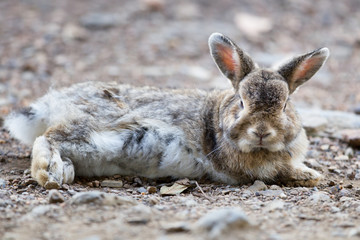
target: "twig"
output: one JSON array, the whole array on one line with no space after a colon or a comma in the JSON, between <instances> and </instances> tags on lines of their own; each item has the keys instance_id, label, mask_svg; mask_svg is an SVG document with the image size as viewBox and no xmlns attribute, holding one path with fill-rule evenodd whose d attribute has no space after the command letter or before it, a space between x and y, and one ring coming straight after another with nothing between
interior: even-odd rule
<instances>
[{"instance_id":1,"label":"twig","mask_svg":"<svg viewBox=\"0 0 360 240\"><path fill-rule=\"evenodd\" d=\"M197 187L201 192L206 199L212 202L215 200L213 199L206 194L198 183L197 181L194 181Z\"/></svg>"}]
</instances>

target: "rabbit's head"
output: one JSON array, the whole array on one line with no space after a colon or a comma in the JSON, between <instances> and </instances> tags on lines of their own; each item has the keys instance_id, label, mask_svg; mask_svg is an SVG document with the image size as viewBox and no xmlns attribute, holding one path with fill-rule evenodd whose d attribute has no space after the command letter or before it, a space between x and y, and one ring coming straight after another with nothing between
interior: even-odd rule
<instances>
[{"instance_id":1,"label":"rabbit's head","mask_svg":"<svg viewBox=\"0 0 360 240\"><path fill-rule=\"evenodd\" d=\"M325 47L294 58L274 70L260 68L253 62L251 58L226 36L218 33L213 33L209 39L209 45L211 54L220 71L230 80L234 89L234 94L227 98L222 104L220 110L220 128L223 132L225 137L229 140L243 152L250 152L265 149L272 152L286 150L293 141L299 134L302 129L301 123L289 99L289 95L293 93L299 86L311 78L321 67L329 55L329 50Z\"/></svg>"}]
</instances>

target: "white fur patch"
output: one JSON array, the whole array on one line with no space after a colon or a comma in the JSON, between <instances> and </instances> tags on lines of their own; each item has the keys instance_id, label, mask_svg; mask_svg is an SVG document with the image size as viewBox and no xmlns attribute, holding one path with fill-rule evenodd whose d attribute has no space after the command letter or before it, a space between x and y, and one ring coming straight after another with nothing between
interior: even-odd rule
<instances>
[{"instance_id":1,"label":"white fur patch","mask_svg":"<svg viewBox=\"0 0 360 240\"><path fill-rule=\"evenodd\" d=\"M26 116L20 113L15 113L6 118L4 125L10 132L11 135L23 143L27 145L32 145L36 138L37 137L39 136L46 130L47 126L44 119L43 118L42 120L40 116L35 115L33 119L30 119Z\"/></svg>"},{"instance_id":2,"label":"white fur patch","mask_svg":"<svg viewBox=\"0 0 360 240\"><path fill-rule=\"evenodd\" d=\"M115 152L123 147L124 142L121 137L119 133L114 131L105 131L101 132L92 132L90 136L90 140L100 151L105 152Z\"/></svg>"}]
</instances>

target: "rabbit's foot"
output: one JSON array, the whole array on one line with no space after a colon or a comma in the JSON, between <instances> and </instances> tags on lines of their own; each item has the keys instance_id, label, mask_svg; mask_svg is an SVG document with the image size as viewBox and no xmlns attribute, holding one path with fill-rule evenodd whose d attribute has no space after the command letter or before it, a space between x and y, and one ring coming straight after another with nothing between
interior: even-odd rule
<instances>
[{"instance_id":1,"label":"rabbit's foot","mask_svg":"<svg viewBox=\"0 0 360 240\"><path fill-rule=\"evenodd\" d=\"M54 189L60 188L62 183L71 183L74 178L74 167L70 159L67 158L61 159L59 151L55 147L50 145L50 144L44 136L40 136L35 140L32 153L33 157L31 167L31 175L39 184L47 189Z\"/></svg>"},{"instance_id":2,"label":"rabbit's foot","mask_svg":"<svg viewBox=\"0 0 360 240\"><path fill-rule=\"evenodd\" d=\"M297 166L293 168L289 176L290 177L283 182L288 186L299 187L299 186L304 187L313 187L317 185L318 185L319 181L323 178L321 174L314 170L305 166L306 165L300 165L302 166Z\"/></svg>"}]
</instances>

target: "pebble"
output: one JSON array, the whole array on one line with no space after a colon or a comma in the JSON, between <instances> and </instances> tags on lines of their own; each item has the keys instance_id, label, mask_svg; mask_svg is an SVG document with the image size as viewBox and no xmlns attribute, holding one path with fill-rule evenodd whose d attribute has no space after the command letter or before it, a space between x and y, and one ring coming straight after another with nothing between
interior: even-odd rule
<instances>
[{"instance_id":1,"label":"pebble","mask_svg":"<svg viewBox=\"0 0 360 240\"><path fill-rule=\"evenodd\" d=\"M0 189L3 188L7 187L6 186L6 180L5 180L1 178L0 179Z\"/></svg>"},{"instance_id":2,"label":"pebble","mask_svg":"<svg viewBox=\"0 0 360 240\"><path fill-rule=\"evenodd\" d=\"M137 187L137 192L142 193L146 193L147 191L148 190L143 187L139 187L138 189Z\"/></svg>"},{"instance_id":3,"label":"pebble","mask_svg":"<svg viewBox=\"0 0 360 240\"><path fill-rule=\"evenodd\" d=\"M344 188L340 190L338 194L341 196L350 196L351 194L352 193L348 190Z\"/></svg>"},{"instance_id":4,"label":"pebble","mask_svg":"<svg viewBox=\"0 0 360 240\"><path fill-rule=\"evenodd\" d=\"M257 192L259 196L260 195L268 197L286 197L286 196L282 190L263 190L265 191L261 191Z\"/></svg>"},{"instance_id":5,"label":"pebble","mask_svg":"<svg viewBox=\"0 0 360 240\"><path fill-rule=\"evenodd\" d=\"M298 108L298 112L303 120L304 127L307 132L312 130L317 131L322 131L326 129L334 128L339 130L344 129L355 129L360 128L360 116L348 112L334 111L324 110L318 109Z\"/></svg>"},{"instance_id":6,"label":"pebble","mask_svg":"<svg viewBox=\"0 0 360 240\"><path fill-rule=\"evenodd\" d=\"M149 197L148 202L151 206L158 204L160 202L159 198L155 197L151 196L153 197Z\"/></svg>"},{"instance_id":7,"label":"pebble","mask_svg":"<svg viewBox=\"0 0 360 240\"><path fill-rule=\"evenodd\" d=\"M347 142L348 142L349 145L353 147L360 147L360 129L344 129L346 130L342 130L341 133L342 136L344 141ZM358 128L360 128L359 126Z\"/></svg>"},{"instance_id":8,"label":"pebble","mask_svg":"<svg viewBox=\"0 0 360 240\"><path fill-rule=\"evenodd\" d=\"M73 40L83 41L87 39L88 37L86 32L85 29L81 28L81 27L74 24L66 24L63 29L62 32L62 38L64 42L70 41Z\"/></svg>"},{"instance_id":9,"label":"pebble","mask_svg":"<svg viewBox=\"0 0 360 240\"><path fill-rule=\"evenodd\" d=\"M342 155L335 157L334 160L339 161L348 161L349 159L350 158L346 155Z\"/></svg>"},{"instance_id":10,"label":"pebble","mask_svg":"<svg viewBox=\"0 0 360 240\"><path fill-rule=\"evenodd\" d=\"M53 189L49 191L48 199L49 203L61 203L65 201L64 197L63 196L58 190L54 189Z\"/></svg>"},{"instance_id":11,"label":"pebble","mask_svg":"<svg viewBox=\"0 0 360 240\"><path fill-rule=\"evenodd\" d=\"M270 190L282 190L282 188L280 186L276 185L271 185L270 188Z\"/></svg>"},{"instance_id":12,"label":"pebble","mask_svg":"<svg viewBox=\"0 0 360 240\"><path fill-rule=\"evenodd\" d=\"M195 229L208 232L211 237L215 238L223 233L233 229L242 229L250 226L250 222L249 222L248 218L241 208L226 208L222 209L217 209L212 211L208 213L197 221L195 225Z\"/></svg>"},{"instance_id":13,"label":"pebble","mask_svg":"<svg viewBox=\"0 0 360 240\"><path fill-rule=\"evenodd\" d=\"M148 188L146 189L149 194L153 194L157 192L157 188L153 186L148 186L150 187L146 187Z\"/></svg>"},{"instance_id":14,"label":"pebble","mask_svg":"<svg viewBox=\"0 0 360 240\"><path fill-rule=\"evenodd\" d=\"M324 151L325 151L329 150L330 146L331 145L325 144L324 144L320 146L320 149Z\"/></svg>"},{"instance_id":15,"label":"pebble","mask_svg":"<svg viewBox=\"0 0 360 240\"><path fill-rule=\"evenodd\" d=\"M76 205L87 204L91 203L101 205L136 205L137 203L134 199L116 196L117 195L96 191L91 191L89 192L83 192L75 194L69 201L70 204Z\"/></svg>"},{"instance_id":16,"label":"pebble","mask_svg":"<svg viewBox=\"0 0 360 240\"><path fill-rule=\"evenodd\" d=\"M103 187L118 188L122 188L123 186L123 181L119 180L105 180L101 182L101 186Z\"/></svg>"},{"instance_id":17,"label":"pebble","mask_svg":"<svg viewBox=\"0 0 360 240\"><path fill-rule=\"evenodd\" d=\"M345 154L344 155L348 156L350 158L354 156L354 152L353 148L349 147L347 149L346 147Z\"/></svg>"},{"instance_id":18,"label":"pebble","mask_svg":"<svg viewBox=\"0 0 360 240\"><path fill-rule=\"evenodd\" d=\"M190 231L190 227L188 223L184 222L177 222L173 223L165 223L162 227L162 229L168 233L175 233L184 232L188 232Z\"/></svg>"},{"instance_id":19,"label":"pebble","mask_svg":"<svg viewBox=\"0 0 360 240\"><path fill-rule=\"evenodd\" d=\"M256 192L268 189L268 188L265 184L265 183L259 180L256 180L249 188L248 186L248 190L249 190L255 193Z\"/></svg>"},{"instance_id":20,"label":"pebble","mask_svg":"<svg viewBox=\"0 0 360 240\"><path fill-rule=\"evenodd\" d=\"M135 224L137 225L142 224L146 224L151 220L152 212L150 207L140 204L129 209L127 214L128 216L126 220L128 224Z\"/></svg>"},{"instance_id":21,"label":"pebble","mask_svg":"<svg viewBox=\"0 0 360 240\"><path fill-rule=\"evenodd\" d=\"M265 211L270 212L274 212L272 211L284 209L285 203L284 201L280 200L273 200L275 201L271 201L265 208Z\"/></svg>"},{"instance_id":22,"label":"pebble","mask_svg":"<svg viewBox=\"0 0 360 240\"><path fill-rule=\"evenodd\" d=\"M306 157L309 158L317 158L321 155L320 154L318 151L314 150L309 150L307 153Z\"/></svg>"},{"instance_id":23,"label":"pebble","mask_svg":"<svg viewBox=\"0 0 360 240\"><path fill-rule=\"evenodd\" d=\"M110 13L105 13L96 12L92 13L89 13L81 17L80 21L83 26L90 29L106 29L111 28L116 26L120 23L119 18L116 14Z\"/></svg>"},{"instance_id":24,"label":"pebble","mask_svg":"<svg viewBox=\"0 0 360 240\"><path fill-rule=\"evenodd\" d=\"M318 192L316 192L311 195L306 201L311 204L314 204L322 202L329 202L331 201L330 197L324 192L320 191Z\"/></svg>"}]
</instances>

